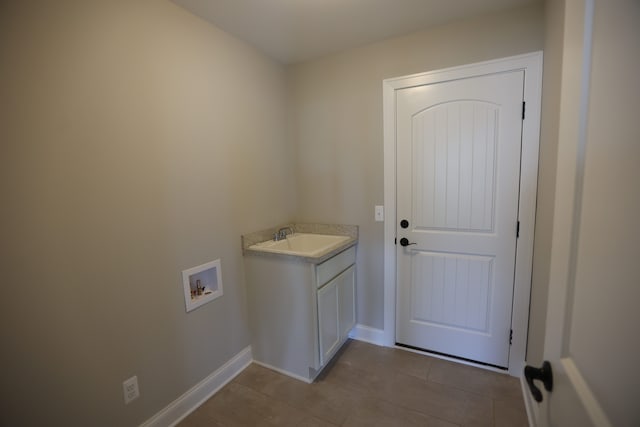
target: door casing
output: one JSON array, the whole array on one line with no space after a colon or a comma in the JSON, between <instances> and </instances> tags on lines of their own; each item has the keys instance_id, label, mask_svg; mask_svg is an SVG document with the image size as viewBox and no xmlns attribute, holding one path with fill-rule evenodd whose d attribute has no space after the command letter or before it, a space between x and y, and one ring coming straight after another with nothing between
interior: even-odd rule
<instances>
[{"instance_id":1,"label":"door casing","mask_svg":"<svg viewBox=\"0 0 640 427\"><path fill-rule=\"evenodd\" d=\"M385 213L384 236L384 330L383 344L387 346L395 346L396 294L396 257L395 244L397 220L396 215L396 146L395 91L404 88L488 74L518 70L523 70L525 74L524 91L524 100L526 104L526 113L522 129L522 150L520 180L520 195L518 207L518 219L520 225L516 256L512 322L513 337L509 355L509 373L514 376L520 376L524 367L526 351L532 268L538 165L543 54L539 51L532 53L389 79L383 80L384 136L384 197Z\"/></svg>"}]
</instances>

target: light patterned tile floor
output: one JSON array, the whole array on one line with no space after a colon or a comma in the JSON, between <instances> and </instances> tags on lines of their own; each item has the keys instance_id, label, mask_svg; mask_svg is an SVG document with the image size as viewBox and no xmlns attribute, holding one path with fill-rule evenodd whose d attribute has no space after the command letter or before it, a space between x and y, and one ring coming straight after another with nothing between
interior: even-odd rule
<instances>
[{"instance_id":1,"label":"light patterned tile floor","mask_svg":"<svg viewBox=\"0 0 640 427\"><path fill-rule=\"evenodd\" d=\"M380 347L357 341L349 341L313 384L307 384L253 364L178 425L181 427L292 426L368 426L424 426L445 427L460 426L527 427L528 423L518 380L510 376L396 349Z\"/></svg>"}]
</instances>

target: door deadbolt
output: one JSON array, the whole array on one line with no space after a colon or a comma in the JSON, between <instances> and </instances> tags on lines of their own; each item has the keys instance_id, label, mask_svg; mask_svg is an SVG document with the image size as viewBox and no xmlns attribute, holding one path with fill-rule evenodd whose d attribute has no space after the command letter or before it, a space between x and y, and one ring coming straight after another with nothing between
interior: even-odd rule
<instances>
[{"instance_id":1,"label":"door deadbolt","mask_svg":"<svg viewBox=\"0 0 640 427\"><path fill-rule=\"evenodd\" d=\"M405 219L403 219L402 221L401 219L400 226L404 229L408 228L409 224L409 222Z\"/></svg>"}]
</instances>

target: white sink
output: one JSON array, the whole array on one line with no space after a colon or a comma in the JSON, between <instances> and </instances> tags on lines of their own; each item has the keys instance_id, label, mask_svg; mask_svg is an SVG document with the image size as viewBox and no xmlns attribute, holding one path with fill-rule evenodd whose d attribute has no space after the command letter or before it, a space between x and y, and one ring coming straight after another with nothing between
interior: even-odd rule
<instances>
[{"instance_id":1,"label":"white sink","mask_svg":"<svg viewBox=\"0 0 640 427\"><path fill-rule=\"evenodd\" d=\"M248 249L259 251L311 257L319 257L337 248L349 240L350 236L316 234L306 233L296 233L286 237L288 238L277 241L271 240L251 245Z\"/></svg>"}]
</instances>

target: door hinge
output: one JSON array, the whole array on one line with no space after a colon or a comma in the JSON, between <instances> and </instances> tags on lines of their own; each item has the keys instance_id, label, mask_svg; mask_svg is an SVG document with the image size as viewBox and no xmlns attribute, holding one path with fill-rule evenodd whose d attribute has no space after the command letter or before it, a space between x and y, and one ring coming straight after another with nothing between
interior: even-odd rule
<instances>
[{"instance_id":1,"label":"door hinge","mask_svg":"<svg viewBox=\"0 0 640 427\"><path fill-rule=\"evenodd\" d=\"M522 120L526 119L525 118L526 103L524 100L522 103Z\"/></svg>"},{"instance_id":2,"label":"door hinge","mask_svg":"<svg viewBox=\"0 0 640 427\"><path fill-rule=\"evenodd\" d=\"M509 345L512 345L513 331L511 328L510 332L509 341Z\"/></svg>"},{"instance_id":3,"label":"door hinge","mask_svg":"<svg viewBox=\"0 0 640 427\"><path fill-rule=\"evenodd\" d=\"M520 221L517 221L516 232L516 238L519 238L520 226Z\"/></svg>"}]
</instances>

